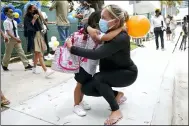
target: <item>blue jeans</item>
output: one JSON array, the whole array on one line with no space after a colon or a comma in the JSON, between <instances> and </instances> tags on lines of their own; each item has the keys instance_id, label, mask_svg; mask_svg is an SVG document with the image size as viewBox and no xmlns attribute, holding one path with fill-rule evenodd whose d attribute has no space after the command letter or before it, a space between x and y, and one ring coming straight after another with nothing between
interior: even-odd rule
<instances>
[{"instance_id":1,"label":"blue jeans","mask_svg":"<svg viewBox=\"0 0 189 126\"><path fill-rule=\"evenodd\" d=\"M65 41L69 35L70 26L57 26L60 38L60 39L63 43L63 45Z\"/></svg>"}]
</instances>

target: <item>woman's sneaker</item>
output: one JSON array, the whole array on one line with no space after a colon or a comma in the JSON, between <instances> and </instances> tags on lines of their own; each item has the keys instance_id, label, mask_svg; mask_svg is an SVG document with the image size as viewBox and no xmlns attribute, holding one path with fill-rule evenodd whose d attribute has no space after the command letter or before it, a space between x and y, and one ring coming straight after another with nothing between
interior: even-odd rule
<instances>
[{"instance_id":1,"label":"woman's sneaker","mask_svg":"<svg viewBox=\"0 0 189 126\"><path fill-rule=\"evenodd\" d=\"M34 75L35 74L40 74L40 73L37 69L33 67L32 71Z\"/></svg>"},{"instance_id":2,"label":"woman's sneaker","mask_svg":"<svg viewBox=\"0 0 189 126\"><path fill-rule=\"evenodd\" d=\"M49 69L47 69L47 71L45 73L45 77L48 77L54 73L55 72Z\"/></svg>"},{"instance_id":3,"label":"woman's sneaker","mask_svg":"<svg viewBox=\"0 0 189 126\"><path fill-rule=\"evenodd\" d=\"M86 116L86 112L83 108L83 107L79 105L75 105L77 106L74 106L74 108L73 112L79 116L84 117L82 116Z\"/></svg>"}]
</instances>

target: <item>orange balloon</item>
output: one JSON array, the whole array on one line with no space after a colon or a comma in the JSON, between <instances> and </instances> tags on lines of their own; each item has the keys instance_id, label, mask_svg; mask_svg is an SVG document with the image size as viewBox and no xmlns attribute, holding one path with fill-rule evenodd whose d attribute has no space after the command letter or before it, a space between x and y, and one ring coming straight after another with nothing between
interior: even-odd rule
<instances>
[{"instance_id":1,"label":"orange balloon","mask_svg":"<svg viewBox=\"0 0 189 126\"><path fill-rule=\"evenodd\" d=\"M130 17L130 18L126 23L126 25L128 32L129 35L134 38L138 38L143 37L149 32L150 28L150 22L145 16L141 15L138 15L134 16Z\"/></svg>"}]
</instances>

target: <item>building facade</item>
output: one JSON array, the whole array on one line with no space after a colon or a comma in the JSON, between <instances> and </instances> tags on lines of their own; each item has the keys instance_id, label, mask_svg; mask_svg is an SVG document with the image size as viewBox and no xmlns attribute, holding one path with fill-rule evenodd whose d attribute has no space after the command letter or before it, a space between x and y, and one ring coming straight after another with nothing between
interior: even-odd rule
<instances>
[{"instance_id":1,"label":"building facade","mask_svg":"<svg viewBox=\"0 0 189 126\"><path fill-rule=\"evenodd\" d=\"M189 4L188 5L188 1L182 1L181 6L180 4L180 8L188 8Z\"/></svg>"}]
</instances>

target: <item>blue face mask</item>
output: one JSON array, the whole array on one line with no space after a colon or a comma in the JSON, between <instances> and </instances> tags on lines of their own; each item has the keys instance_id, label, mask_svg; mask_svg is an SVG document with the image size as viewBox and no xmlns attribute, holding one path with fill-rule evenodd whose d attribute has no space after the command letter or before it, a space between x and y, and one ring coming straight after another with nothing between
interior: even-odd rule
<instances>
[{"instance_id":1,"label":"blue face mask","mask_svg":"<svg viewBox=\"0 0 189 126\"><path fill-rule=\"evenodd\" d=\"M99 23L99 27L101 31L101 32L106 33L110 28L109 29L108 24L109 22L114 20L114 19L109 21L103 20L105 19L100 19ZM111 29L113 27L112 25Z\"/></svg>"}]
</instances>

